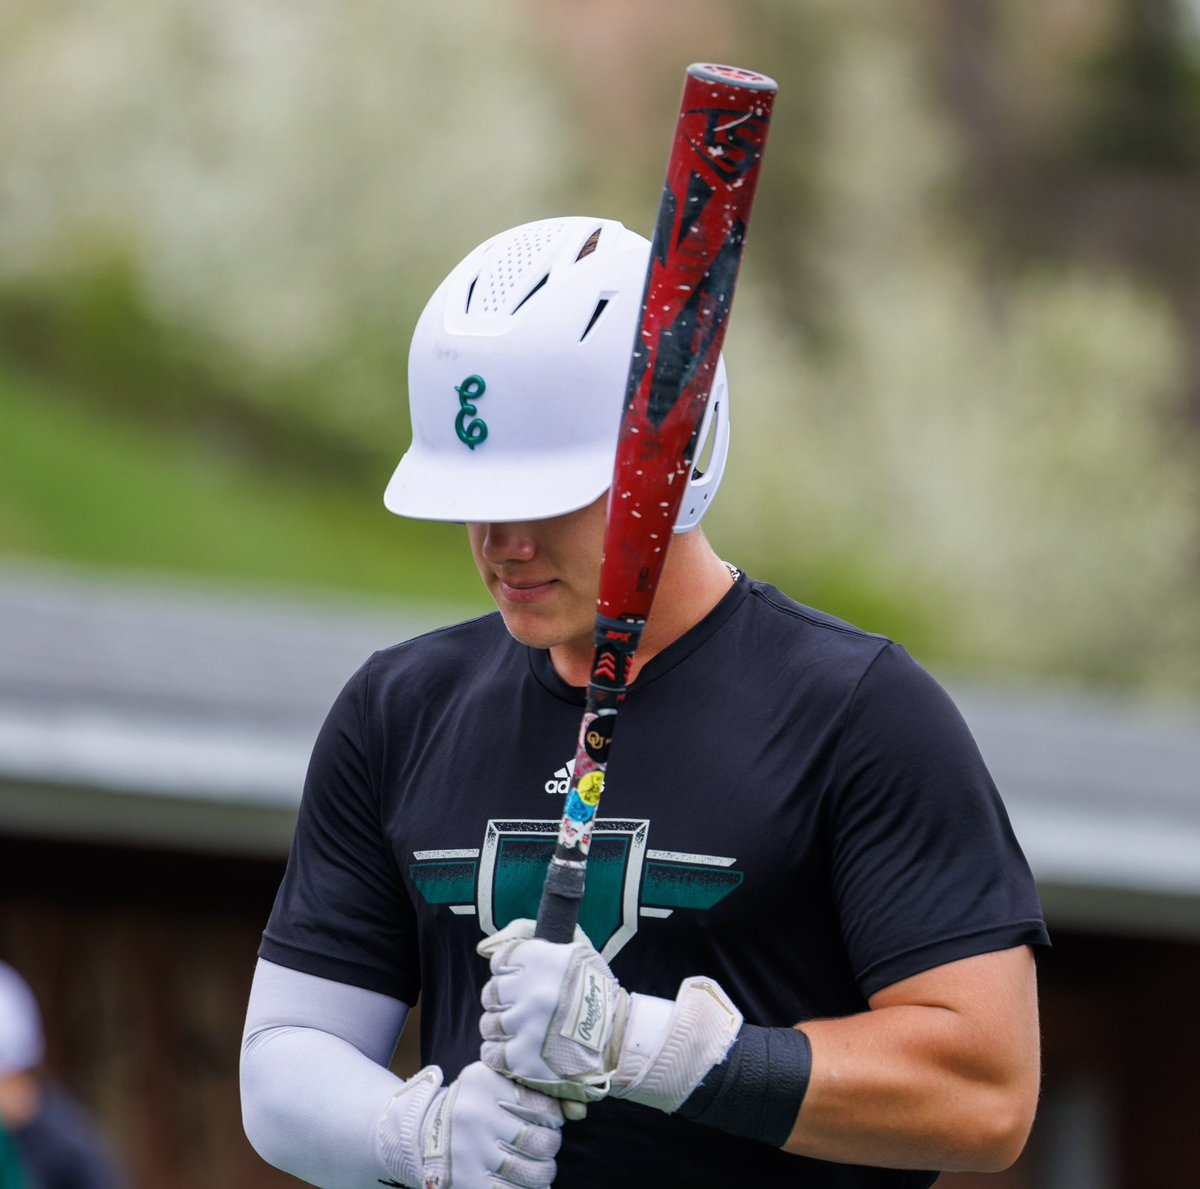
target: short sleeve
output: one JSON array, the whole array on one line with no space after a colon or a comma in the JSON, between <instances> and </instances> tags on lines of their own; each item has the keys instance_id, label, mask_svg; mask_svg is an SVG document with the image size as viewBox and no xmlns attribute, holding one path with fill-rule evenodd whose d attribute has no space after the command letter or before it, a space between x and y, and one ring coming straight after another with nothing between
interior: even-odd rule
<instances>
[{"instance_id":1,"label":"short sleeve","mask_svg":"<svg viewBox=\"0 0 1200 1189\"><path fill-rule=\"evenodd\" d=\"M379 792L373 770L367 726L371 666L369 661L345 686L325 719L311 756L289 859L260 947L260 956L279 965L386 994L409 1004L415 1003L420 988L415 914L382 828Z\"/></svg>"},{"instance_id":2,"label":"short sleeve","mask_svg":"<svg viewBox=\"0 0 1200 1189\"><path fill-rule=\"evenodd\" d=\"M914 974L963 958L1024 944L1049 944L1036 886L997 790L963 718L945 691L899 647L891 644L881 651L861 680L847 713L832 793L832 878L845 942L864 997Z\"/></svg>"}]
</instances>

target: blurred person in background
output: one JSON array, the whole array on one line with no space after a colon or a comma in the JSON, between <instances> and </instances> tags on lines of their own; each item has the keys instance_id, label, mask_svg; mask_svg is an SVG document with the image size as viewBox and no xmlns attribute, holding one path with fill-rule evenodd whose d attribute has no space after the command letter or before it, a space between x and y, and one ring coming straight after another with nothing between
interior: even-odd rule
<instances>
[{"instance_id":1,"label":"blurred person in background","mask_svg":"<svg viewBox=\"0 0 1200 1189\"><path fill-rule=\"evenodd\" d=\"M126 1185L110 1147L82 1106L43 1075L44 1040L40 1010L31 988L12 967L0 961L0 1189L123 1189Z\"/></svg>"}]
</instances>

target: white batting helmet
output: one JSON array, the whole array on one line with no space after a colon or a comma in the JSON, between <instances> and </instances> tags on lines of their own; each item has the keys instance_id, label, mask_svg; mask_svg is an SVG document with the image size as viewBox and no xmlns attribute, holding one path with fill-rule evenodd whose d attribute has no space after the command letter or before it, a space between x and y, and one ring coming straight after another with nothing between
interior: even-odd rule
<instances>
[{"instance_id":1,"label":"white batting helmet","mask_svg":"<svg viewBox=\"0 0 1200 1189\"><path fill-rule=\"evenodd\" d=\"M415 328L409 354L409 402L414 437L387 486L384 501L390 512L419 519L483 523L540 519L564 514L592 503L610 486L630 361L649 259L650 242L615 221L586 217L564 217L525 224L495 236L470 253L434 292ZM728 393L723 357L718 364L700 432L697 460L712 435L706 472L695 472L683 498L674 531L683 533L696 526L720 483L728 450Z\"/></svg>"}]
</instances>

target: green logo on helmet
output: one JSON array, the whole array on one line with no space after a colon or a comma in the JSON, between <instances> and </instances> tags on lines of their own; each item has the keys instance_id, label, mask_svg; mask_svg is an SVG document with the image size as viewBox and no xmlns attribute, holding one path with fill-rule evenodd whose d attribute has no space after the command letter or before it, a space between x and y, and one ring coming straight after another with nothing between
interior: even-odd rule
<instances>
[{"instance_id":1,"label":"green logo on helmet","mask_svg":"<svg viewBox=\"0 0 1200 1189\"><path fill-rule=\"evenodd\" d=\"M477 416L477 407L471 402L483 396L486 390L486 384L482 377L472 374L454 389L459 395L460 410L455 421L455 427L458 438L472 450L487 438L488 430L486 422Z\"/></svg>"}]
</instances>

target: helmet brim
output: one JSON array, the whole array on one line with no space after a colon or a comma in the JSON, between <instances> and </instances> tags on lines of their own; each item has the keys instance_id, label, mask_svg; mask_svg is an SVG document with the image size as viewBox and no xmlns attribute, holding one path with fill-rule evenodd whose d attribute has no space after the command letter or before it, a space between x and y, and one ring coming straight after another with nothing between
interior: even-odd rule
<instances>
[{"instance_id":1,"label":"helmet brim","mask_svg":"<svg viewBox=\"0 0 1200 1189\"><path fill-rule=\"evenodd\" d=\"M606 492L612 480L613 452L611 447L556 452L553 457L540 456L532 467L528 459L495 457L483 468L464 451L462 458L442 452L422 451L414 447L405 453L394 472L384 494L384 505L394 514L415 519L467 523L493 523L540 520L563 515L589 505Z\"/></svg>"}]
</instances>

